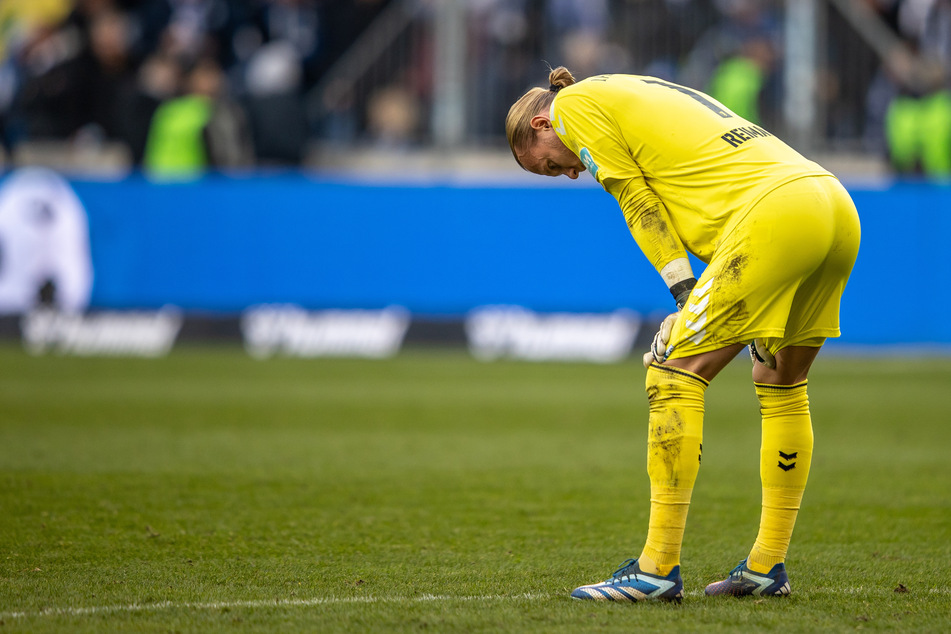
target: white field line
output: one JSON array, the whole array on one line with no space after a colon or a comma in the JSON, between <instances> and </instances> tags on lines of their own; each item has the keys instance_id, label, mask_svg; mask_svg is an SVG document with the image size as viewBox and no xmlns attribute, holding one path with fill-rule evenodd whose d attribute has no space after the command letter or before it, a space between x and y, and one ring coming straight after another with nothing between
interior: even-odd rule
<instances>
[{"instance_id":1,"label":"white field line","mask_svg":"<svg viewBox=\"0 0 951 634\"><path fill-rule=\"evenodd\" d=\"M183 602L165 601L152 603L103 606L77 607L53 607L35 611L0 612L0 620L30 618L49 616L83 616L104 614L160 611L180 609L191 610L219 610L241 608L308 607L327 605L350 604L450 602L483 602L517 600L534 600L547 598L551 595L527 593L518 595L496 595L466 596L434 595L428 594L410 597L332 597L301 599L285 599L207 602Z\"/></svg>"},{"instance_id":2,"label":"white field line","mask_svg":"<svg viewBox=\"0 0 951 634\"><path fill-rule=\"evenodd\" d=\"M389 603L402 604L437 602L487 602L521 600L536 600L552 598L552 594L527 593L515 595L490 595L460 596L428 594L410 597L330 597L303 599L286 599L204 602L183 602L165 601L152 603L103 606L75 607L53 607L35 611L0 612L0 621L53 616L88 616L92 615L180 610L219 610L249 608L310 607L329 605ZM860 587L814 590L816 594L850 595L865 594L892 594L893 590L877 587ZM951 588L930 588L927 594L951 595ZM701 592L685 592L686 596L701 596Z\"/></svg>"}]
</instances>

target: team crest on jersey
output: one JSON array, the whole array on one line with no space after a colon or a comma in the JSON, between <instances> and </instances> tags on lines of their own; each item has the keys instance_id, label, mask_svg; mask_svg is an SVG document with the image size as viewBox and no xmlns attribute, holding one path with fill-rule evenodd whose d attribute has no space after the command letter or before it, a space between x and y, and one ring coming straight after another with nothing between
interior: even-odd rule
<instances>
[{"instance_id":1,"label":"team crest on jersey","mask_svg":"<svg viewBox=\"0 0 951 634\"><path fill-rule=\"evenodd\" d=\"M593 177L597 178L597 175L599 168L589 150L585 147L580 149L579 157L587 170Z\"/></svg>"}]
</instances>

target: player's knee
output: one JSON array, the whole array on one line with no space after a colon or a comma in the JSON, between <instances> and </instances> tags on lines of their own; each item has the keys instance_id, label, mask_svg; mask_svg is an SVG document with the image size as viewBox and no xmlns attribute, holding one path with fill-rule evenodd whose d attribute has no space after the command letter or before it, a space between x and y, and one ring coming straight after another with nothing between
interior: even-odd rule
<instances>
[{"instance_id":1,"label":"player's knee","mask_svg":"<svg viewBox=\"0 0 951 634\"><path fill-rule=\"evenodd\" d=\"M794 345L788 345L774 352L775 360L775 367L769 368L759 363L754 364L752 374L754 383L759 384L785 386L797 385L806 381L810 369L819 352L824 339L819 337L804 340L801 344L798 340ZM771 350L781 344L772 339L768 339L767 344Z\"/></svg>"}]
</instances>

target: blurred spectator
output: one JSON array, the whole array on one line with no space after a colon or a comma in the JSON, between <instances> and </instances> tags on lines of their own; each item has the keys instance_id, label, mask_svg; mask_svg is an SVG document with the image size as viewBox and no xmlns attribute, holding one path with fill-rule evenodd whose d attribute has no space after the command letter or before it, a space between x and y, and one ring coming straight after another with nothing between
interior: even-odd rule
<instances>
[{"instance_id":1,"label":"blurred spectator","mask_svg":"<svg viewBox=\"0 0 951 634\"><path fill-rule=\"evenodd\" d=\"M7 149L19 138L23 136L25 124L22 117L18 118L14 107L25 73L25 52L41 34L47 34L69 14L71 7L69 0L50 0L46 2L32 2L28 0L6 0L0 3L0 138L3 144ZM39 60L33 62L38 64Z\"/></svg>"},{"instance_id":2,"label":"blurred spectator","mask_svg":"<svg viewBox=\"0 0 951 634\"><path fill-rule=\"evenodd\" d=\"M295 62L298 66L298 82L314 80L319 72L325 47L324 34L328 27L323 19L324 3L319 3L314 0L267 0L259 5L243 29L242 36L245 42L256 41L255 52L260 46L279 42L294 54ZM250 59L252 55L244 54L243 59Z\"/></svg>"},{"instance_id":3,"label":"blurred spectator","mask_svg":"<svg viewBox=\"0 0 951 634\"><path fill-rule=\"evenodd\" d=\"M247 94L244 104L248 115L255 153L259 164L288 165L299 165L302 161L308 137L308 128L301 96L301 65L296 49L288 42L279 40L265 45L258 49L248 64L245 81Z\"/></svg>"},{"instance_id":4,"label":"blurred spectator","mask_svg":"<svg viewBox=\"0 0 951 634\"><path fill-rule=\"evenodd\" d=\"M74 15L62 23L42 23L37 26L19 52L20 89L13 107L17 130L15 142L28 138L67 138L88 121L89 106L84 87L88 69L88 61L85 57L85 36Z\"/></svg>"},{"instance_id":5,"label":"blurred spectator","mask_svg":"<svg viewBox=\"0 0 951 634\"><path fill-rule=\"evenodd\" d=\"M571 69L578 77L587 77L608 71L607 40L606 36L609 21L608 0L549 0L546 5L549 29L552 59L558 60L553 66L564 65Z\"/></svg>"},{"instance_id":6,"label":"blurred spectator","mask_svg":"<svg viewBox=\"0 0 951 634\"><path fill-rule=\"evenodd\" d=\"M883 118L889 159L894 170L900 174L923 174L929 177L943 180L951 178L951 0L910 0L900 5L897 16L899 33L918 56L914 67L906 68L893 63L885 67L895 84L895 93L888 105Z\"/></svg>"},{"instance_id":7,"label":"blurred spectator","mask_svg":"<svg viewBox=\"0 0 951 634\"><path fill-rule=\"evenodd\" d=\"M27 140L48 139L80 139L84 141L125 140L126 112L121 106L121 96L134 86L134 65L128 54L134 31L128 17L110 0L83 0L62 22L37 28L19 55L21 84L12 114L13 126L8 135L11 145Z\"/></svg>"},{"instance_id":8,"label":"blurred spectator","mask_svg":"<svg viewBox=\"0 0 951 634\"><path fill-rule=\"evenodd\" d=\"M781 40L780 22L773 10L772 3L765 0L715 0L714 4L720 15L720 20L704 32L688 55L679 75L680 83L707 91L730 108L768 126L774 125L780 109L779 97L777 91L777 61L780 56L779 44Z\"/></svg>"},{"instance_id":9,"label":"blurred spectator","mask_svg":"<svg viewBox=\"0 0 951 634\"><path fill-rule=\"evenodd\" d=\"M123 114L118 124L120 128L119 136L128 144L134 165L142 165L149 129L154 113L162 103L178 95L182 79L182 67L176 59L168 55L156 53L145 60L139 69L135 83L122 92L118 99L118 110Z\"/></svg>"},{"instance_id":10,"label":"blurred spectator","mask_svg":"<svg viewBox=\"0 0 951 634\"><path fill-rule=\"evenodd\" d=\"M373 144L378 148L390 150L405 150L416 142L420 124L420 107L417 97L405 86L395 84L378 89L371 95L368 106L368 133Z\"/></svg>"},{"instance_id":11,"label":"blurred spectator","mask_svg":"<svg viewBox=\"0 0 951 634\"><path fill-rule=\"evenodd\" d=\"M529 85L529 72L543 63L539 45L541 30L529 26L540 22L542 18L532 12L529 0L471 0L466 4L468 32L472 54L469 67L473 80L467 116L471 130L478 135L504 135L504 121L509 104L515 101Z\"/></svg>"},{"instance_id":12,"label":"blurred spectator","mask_svg":"<svg viewBox=\"0 0 951 634\"><path fill-rule=\"evenodd\" d=\"M32 167L13 172L0 185L0 314L24 314L44 303L63 312L83 312L89 304L93 278L93 272L89 246L88 225L85 209L66 180L52 170Z\"/></svg>"},{"instance_id":13,"label":"blurred spectator","mask_svg":"<svg viewBox=\"0 0 951 634\"><path fill-rule=\"evenodd\" d=\"M920 97L897 96L890 105L885 120L890 162L895 171L900 174L923 174L933 178L946 179L951 177L951 91L941 90Z\"/></svg>"},{"instance_id":14,"label":"blurred spectator","mask_svg":"<svg viewBox=\"0 0 951 634\"><path fill-rule=\"evenodd\" d=\"M188 74L186 81L187 92L183 96L167 101L158 107L152 119L145 150L144 167L154 176L175 178L194 176L209 168L226 168L249 167L253 162L253 153L246 118L240 107L228 97L225 90L223 73L217 63L209 58L202 58Z\"/></svg>"},{"instance_id":15,"label":"blurred spectator","mask_svg":"<svg viewBox=\"0 0 951 634\"><path fill-rule=\"evenodd\" d=\"M120 96L132 90L135 83L135 75L128 53L132 36L128 20L123 13L108 8L91 17L89 24L89 49L87 82L83 87L84 94L79 98L85 98L89 105L88 121L83 124L95 138L116 139L124 140L124 131L128 126L125 118L129 115L122 107Z\"/></svg>"},{"instance_id":16,"label":"blurred spectator","mask_svg":"<svg viewBox=\"0 0 951 634\"><path fill-rule=\"evenodd\" d=\"M771 42L763 38L752 38L744 43L738 54L721 62L714 72L709 84L709 94L740 116L754 123L762 123L759 103L766 84L773 70L775 56Z\"/></svg>"}]
</instances>

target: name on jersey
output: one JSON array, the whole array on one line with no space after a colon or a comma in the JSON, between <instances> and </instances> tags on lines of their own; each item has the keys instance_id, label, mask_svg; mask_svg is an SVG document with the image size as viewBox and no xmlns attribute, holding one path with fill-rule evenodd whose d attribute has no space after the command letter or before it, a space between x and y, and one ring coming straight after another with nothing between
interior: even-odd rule
<instances>
[{"instance_id":1,"label":"name on jersey","mask_svg":"<svg viewBox=\"0 0 951 634\"><path fill-rule=\"evenodd\" d=\"M720 138L734 147L737 147L743 143L754 138L763 137L768 137L773 136L771 133L755 125L735 128L720 136Z\"/></svg>"}]
</instances>

